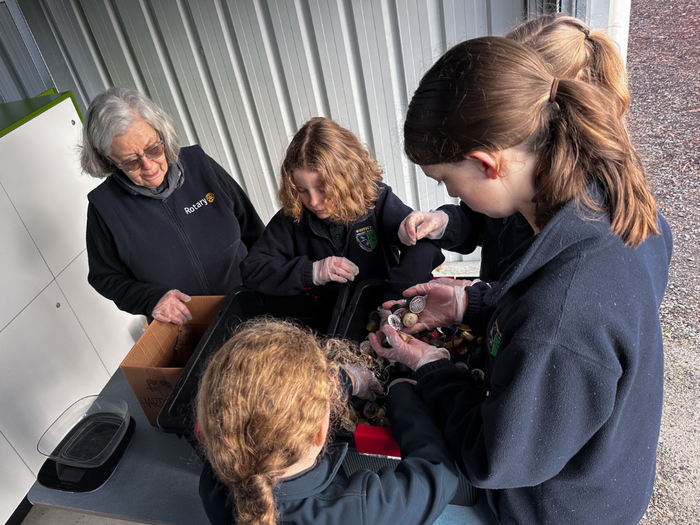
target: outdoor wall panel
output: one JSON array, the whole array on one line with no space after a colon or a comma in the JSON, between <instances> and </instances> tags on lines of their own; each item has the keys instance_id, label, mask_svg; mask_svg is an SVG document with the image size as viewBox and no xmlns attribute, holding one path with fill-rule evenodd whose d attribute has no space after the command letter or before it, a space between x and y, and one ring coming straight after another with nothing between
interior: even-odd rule
<instances>
[{"instance_id":1,"label":"outdoor wall panel","mask_svg":"<svg viewBox=\"0 0 700 525\"><path fill-rule=\"evenodd\" d=\"M68 55L53 23L52 19L40 0L19 0L19 5L23 17L30 29L36 44L39 49L54 85L49 87L61 86L62 91L71 91L82 113L91 100L85 94L78 82L79 80ZM88 74L87 70L82 74Z\"/></svg>"},{"instance_id":2,"label":"outdoor wall panel","mask_svg":"<svg viewBox=\"0 0 700 525\"><path fill-rule=\"evenodd\" d=\"M0 102L6 102L35 96L45 90L44 84L23 41L18 29L6 4L0 2Z\"/></svg>"},{"instance_id":3,"label":"outdoor wall panel","mask_svg":"<svg viewBox=\"0 0 700 525\"><path fill-rule=\"evenodd\" d=\"M40 0L45 12L51 19L53 25L57 31L58 38L62 41L62 46L75 74L82 93L88 104L91 99L110 85L110 79L105 73L101 55L95 47L91 29L85 23L81 6L77 0Z\"/></svg>"},{"instance_id":4,"label":"outdoor wall panel","mask_svg":"<svg viewBox=\"0 0 700 525\"><path fill-rule=\"evenodd\" d=\"M366 91L364 87L353 17L349 3L345 1L309 0L312 19L312 29L318 46L322 71L329 103L330 114L325 116L332 118L355 133L362 141L373 147L372 135L368 120Z\"/></svg>"},{"instance_id":5,"label":"outdoor wall panel","mask_svg":"<svg viewBox=\"0 0 700 525\"><path fill-rule=\"evenodd\" d=\"M521 0L53 0L20 0L20 7L29 11L27 18L31 30L50 28L51 38L44 36L38 44L42 52L55 43L60 53L48 51L58 90L78 88L86 102L109 85L127 85L143 91L173 117L183 144L198 143L243 186L265 222L276 212L277 173L289 141L300 125L313 116L326 116L351 130L372 149L384 169L386 181L407 205L427 211L454 200L403 156L402 129L407 105L422 75L447 48L467 38L502 32L522 19L524 5Z\"/></svg>"},{"instance_id":6,"label":"outdoor wall panel","mask_svg":"<svg viewBox=\"0 0 700 525\"><path fill-rule=\"evenodd\" d=\"M110 85L133 86L141 91L145 91L139 66L133 55L129 40L124 33L121 18L114 4L109 0L86 2L82 4L87 24L90 28L110 80Z\"/></svg>"}]
</instances>

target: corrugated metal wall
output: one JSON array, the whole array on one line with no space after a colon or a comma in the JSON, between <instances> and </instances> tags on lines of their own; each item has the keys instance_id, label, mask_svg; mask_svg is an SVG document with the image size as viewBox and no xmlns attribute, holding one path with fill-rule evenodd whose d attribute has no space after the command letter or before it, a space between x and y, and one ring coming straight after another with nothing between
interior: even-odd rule
<instances>
[{"instance_id":1,"label":"corrugated metal wall","mask_svg":"<svg viewBox=\"0 0 700 525\"><path fill-rule=\"evenodd\" d=\"M23 19L16 3L7 3L0 0L0 103L15 101L33 97L54 86L50 77L39 52Z\"/></svg>"},{"instance_id":2,"label":"corrugated metal wall","mask_svg":"<svg viewBox=\"0 0 700 525\"><path fill-rule=\"evenodd\" d=\"M524 0L39 0L17 1L59 91L71 89L83 110L95 94L114 84L132 86L147 94L175 118L183 143L200 143L246 190L265 221L276 211L276 173L289 140L300 124L315 115L330 117L349 128L371 147L385 170L385 180L410 207L428 210L451 200L444 190L422 175L401 154L402 121L409 98L424 71L450 46L469 37L503 33L525 17Z\"/></svg>"}]
</instances>

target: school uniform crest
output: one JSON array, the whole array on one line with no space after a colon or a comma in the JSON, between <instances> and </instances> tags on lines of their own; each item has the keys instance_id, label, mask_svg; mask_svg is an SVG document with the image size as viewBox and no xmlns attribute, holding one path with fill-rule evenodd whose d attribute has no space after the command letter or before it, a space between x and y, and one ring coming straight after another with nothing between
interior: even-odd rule
<instances>
[{"instance_id":1,"label":"school uniform crest","mask_svg":"<svg viewBox=\"0 0 700 525\"><path fill-rule=\"evenodd\" d=\"M502 336L497 319L492 325L489 332L487 342L489 351L494 358L497 355L501 341Z\"/></svg>"},{"instance_id":2,"label":"school uniform crest","mask_svg":"<svg viewBox=\"0 0 700 525\"><path fill-rule=\"evenodd\" d=\"M355 238L360 247L364 250L371 253L378 243L378 236L373 226L369 225L371 226L366 226L355 231Z\"/></svg>"}]
</instances>

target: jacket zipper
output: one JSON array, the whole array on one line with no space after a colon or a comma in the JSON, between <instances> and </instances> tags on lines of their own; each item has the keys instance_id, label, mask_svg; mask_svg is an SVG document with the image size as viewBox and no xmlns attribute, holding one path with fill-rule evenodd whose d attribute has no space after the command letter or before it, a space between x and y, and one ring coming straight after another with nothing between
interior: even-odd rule
<instances>
[{"instance_id":1,"label":"jacket zipper","mask_svg":"<svg viewBox=\"0 0 700 525\"><path fill-rule=\"evenodd\" d=\"M177 216L172 208L168 203L168 199L164 199L162 202L166 210L188 251L189 257L195 268L198 280L205 291L205 295L213 295L213 290L209 283L205 272L197 254L189 238Z\"/></svg>"}]
</instances>

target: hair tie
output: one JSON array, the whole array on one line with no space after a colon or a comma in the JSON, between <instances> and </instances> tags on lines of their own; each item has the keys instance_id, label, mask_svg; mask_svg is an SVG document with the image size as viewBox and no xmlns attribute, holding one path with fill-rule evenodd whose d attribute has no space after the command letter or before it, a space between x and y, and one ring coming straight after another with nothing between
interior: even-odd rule
<instances>
[{"instance_id":1,"label":"hair tie","mask_svg":"<svg viewBox=\"0 0 700 525\"><path fill-rule=\"evenodd\" d=\"M582 29L583 32L585 36L586 41L587 40L591 40L589 34L590 36L590 30L588 29Z\"/></svg>"},{"instance_id":2,"label":"hair tie","mask_svg":"<svg viewBox=\"0 0 700 525\"><path fill-rule=\"evenodd\" d=\"M550 90L549 102L555 102L559 81L559 79L555 77L553 80Z\"/></svg>"}]
</instances>

